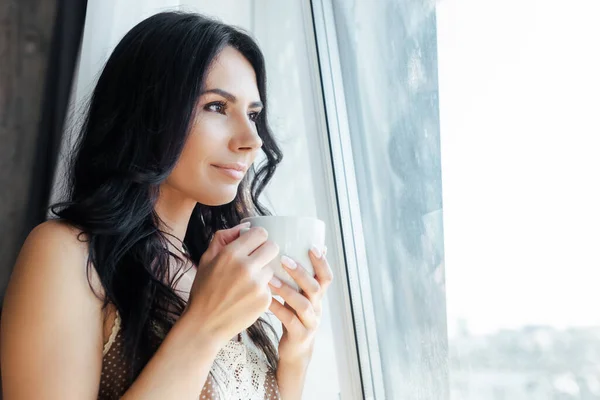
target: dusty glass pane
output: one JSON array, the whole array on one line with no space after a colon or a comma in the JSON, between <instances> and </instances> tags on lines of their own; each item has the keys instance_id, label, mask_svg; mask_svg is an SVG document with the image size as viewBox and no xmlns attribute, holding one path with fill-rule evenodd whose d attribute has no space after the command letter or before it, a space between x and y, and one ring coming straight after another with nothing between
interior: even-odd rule
<instances>
[{"instance_id":1,"label":"dusty glass pane","mask_svg":"<svg viewBox=\"0 0 600 400\"><path fill-rule=\"evenodd\" d=\"M438 102L436 20L434 3L420 0L350 1L338 0L333 2L347 108L368 264L370 287L362 289L362 296L372 296L386 399L443 399L448 397L446 310L444 290L444 252L442 226L442 198Z\"/></svg>"}]
</instances>

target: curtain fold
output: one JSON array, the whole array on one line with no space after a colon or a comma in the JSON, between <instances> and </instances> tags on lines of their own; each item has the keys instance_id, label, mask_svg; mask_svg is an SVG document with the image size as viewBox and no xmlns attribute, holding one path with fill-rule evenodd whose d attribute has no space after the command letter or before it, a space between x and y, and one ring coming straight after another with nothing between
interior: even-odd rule
<instances>
[{"instance_id":1,"label":"curtain fold","mask_svg":"<svg viewBox=\"0 0 600 400\"><path fill-rule=\"evenodd\" d=\"M87 5L87 0L58 0L51 47L46 75L41 117L32 175L23 238L36 225L46 220L47 208L49 204L54 174L60 149L75 71L83 34Z\"/></svg>"},{"instance_id":2,"label":"curtain fold","mask_svg":"<svg viewBox=\"0 0 600 400\"><path fill-rule=\"evenodd\" d=\"M87 6L87 0L27 0L0 5L1 30L6 34L0 36L0 295L2 299L17 256L25 238L34 226L45 220L65 122L73 79L81 42Z\"/></svg>"}]
</instances>

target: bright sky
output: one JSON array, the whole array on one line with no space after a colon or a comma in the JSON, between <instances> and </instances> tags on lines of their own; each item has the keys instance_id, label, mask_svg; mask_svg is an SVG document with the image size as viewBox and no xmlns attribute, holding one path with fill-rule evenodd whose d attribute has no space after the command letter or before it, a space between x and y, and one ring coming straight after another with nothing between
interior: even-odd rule
<instances>
[{"instance_id":1,"label":"bright sky","mask_svg":"<svg viewBox=\"0 0 600 400\"><path fill-rule=\"evenodd\" d=\"M438 0L438 21L439 71L448 319L451 330L457 319L464 318L473 332L487 332L506 327L517 327L528 324L549 324L557 327L600 325L600 177L600 22L600 0Z\"/></svg>"}]
</instances>

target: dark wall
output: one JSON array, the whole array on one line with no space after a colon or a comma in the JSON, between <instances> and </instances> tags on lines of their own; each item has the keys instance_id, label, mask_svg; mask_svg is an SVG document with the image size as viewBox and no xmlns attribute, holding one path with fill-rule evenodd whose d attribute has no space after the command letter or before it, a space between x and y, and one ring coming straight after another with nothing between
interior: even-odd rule
<instances>
[{"instance_id":1,"label":"dark wall","mask_svg":"<svg viewBox=\"0 0 600 400\"><path fill-rule=\"evenodd\" d=\"M36 148L39 138L46 73L50 56L54 20L57 0L0 0L0 298L3 298L7 283L15 260L27 229L27 212L29 203Z\"/></svg>"}]
</instances>

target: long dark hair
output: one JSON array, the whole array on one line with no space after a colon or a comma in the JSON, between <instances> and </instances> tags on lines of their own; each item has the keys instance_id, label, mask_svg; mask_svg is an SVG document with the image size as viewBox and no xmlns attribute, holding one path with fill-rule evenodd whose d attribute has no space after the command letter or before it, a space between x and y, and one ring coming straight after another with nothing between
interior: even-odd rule
<instances>
[{"instance_id":1,"label":"long dark hair","mask_svg":"<svg viewBox=\"0 0 600 400\"><path fill-rule=\"evenodd\" d=\"M167 241L171 239L161 228L161 222L154 208L158 195L159 184L165 180L175 166L186 140L196 103L202 90L210 63L225 46L232 46L246 57L255 70L259 94L264 106L256 121L257 131L262 140L266 161L257 169L253 168L240 184L236 197L231 203L218 206L195 205L184 241L192 261L197 264L215 232L235 226L246 216L270 214L258 201L259 196L273 175L282 155L267 124L266 76L264 58L256 42L246 33L239 29L194 13L164 12L147 18L128 32L116 47L105 65L92 94L71 161L66 200L51 207L55 215L82 230L81 238L89 243L89 268L95 268L105 289L104 310L111 302L121 315L126 357L130 365L129 378L131 383L155 352L161 341L187 305L174 291L169 271L169 261L175 257L182 266L184 261L168 250ZM276 348L267 331L273 328L265 321L260 319L248 329L249 337L264 353L271 368L277 369Z\"/></svg>"}]
</instances>

